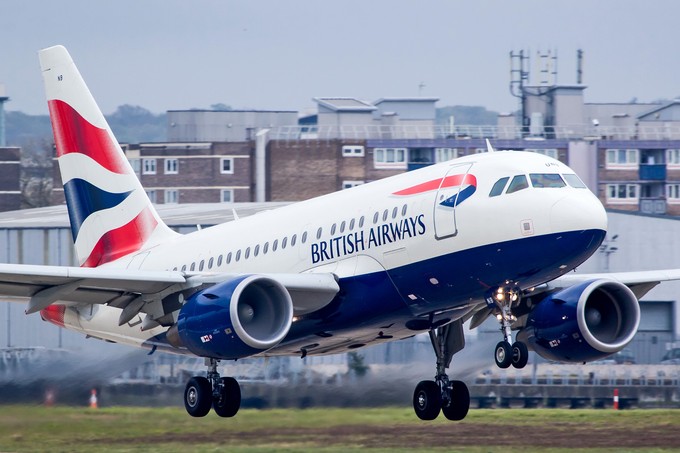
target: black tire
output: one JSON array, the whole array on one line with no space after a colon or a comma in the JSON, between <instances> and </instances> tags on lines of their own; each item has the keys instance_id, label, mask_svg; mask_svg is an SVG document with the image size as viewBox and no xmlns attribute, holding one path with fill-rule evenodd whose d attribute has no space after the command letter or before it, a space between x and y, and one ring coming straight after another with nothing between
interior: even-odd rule
<instances>
[{"instance_id":1,"label":"black tire","mask_svg":"<svg viewBox=\"0 0 680 453\"><path fill-rule=\"evenodd\" d=\"M413 405L416 415L423 420L435 420L441 411L442 402L440 389L436 382L432 381L421 381L416 387L413 397Z\"/></svg>"},{"instance_id":2,"label":"black tire","mask_svg":"<svg viewBox=\"0 0 680 453\"><path fill-rule=\"evenodd\" d=\"M494 357L496 363L499 368L507 368L511 365L512 361L513 353L511 345L506 341L500 341L496 346Z\"/></svg>"},{"instance_id":3,"label":"black tire","mask_svg":"<svg viewBox=\"0 0 680 453\"><path fill-rule=\"evenodd\" d=\"M212 405L212 387L208 379L204 377L192 377L187 383L184 394L184 401L187 412L194 417L203 417L207 415Z\"/></svg>"},{"instance_id":4,"label":"black tire","mask_svg":"<svg viewBox=\"0 0 680 453\"><path fill-rule=\"evenodd\" d=\"M468 412L470 404L470 396L468 388L464 382L455 380L450 382L451 386L451 400L448 406L442 406L442 411L444 415L448 420L457 421L463 420L466 416Z\"/></svg>"},{"instance_id":5,"label":"black tire","mask_svg":"<svg viewBox=\"0 0 680 453\"><path fill-rule=\"evenodd\" d=\"M222 417L232 417L236 415L240 407L241 401L241 391L238 382L232 377L221 378L222 386L220 396L219 398L213 400L212 406L216 414Z\"/></svg>"},{"instance_id":6,"label":"black tire","mask_svg":"<svg viewBox=\"0 0 680 453\"><path fill-rule=\"evenodd\" d=\"M517 341L512 346L512 364L515 368L520 369L525 367L528 361L529 352L527 347L525 343Z\"/></svg>"}]
</instances>

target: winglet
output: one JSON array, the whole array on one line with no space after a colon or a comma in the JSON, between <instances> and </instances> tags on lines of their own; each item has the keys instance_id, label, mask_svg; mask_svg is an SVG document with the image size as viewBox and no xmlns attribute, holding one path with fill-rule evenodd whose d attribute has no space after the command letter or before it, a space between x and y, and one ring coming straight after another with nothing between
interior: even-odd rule
<instances>
[{"instance_id":1,"label":"winglet","mask_svg":"<svg viewBox=\"0 0 680 453\"><path fill-rule=\"evenodd\" d=\"M495 152L495 151L491 144L489 139L485 139L487 147L487 152Z\"/></svg>"}]
</instances>

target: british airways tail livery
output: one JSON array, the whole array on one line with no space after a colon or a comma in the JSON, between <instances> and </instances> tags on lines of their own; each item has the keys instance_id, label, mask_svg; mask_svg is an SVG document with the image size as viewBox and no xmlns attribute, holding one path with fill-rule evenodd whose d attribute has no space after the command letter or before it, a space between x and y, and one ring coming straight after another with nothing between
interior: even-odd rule
<instances>
[{"instance_id":1,"label":"british airways tail livery","mask_svg":"<svg viewBox=\"0 0 680 453\"><path fill-rule=\"evenodd\" d=\"M160 220L107 123L66 50L62 47L54 47L41 54L41 64L50 115L75 247L80 266L95 267L139 250L153 242L170 238L174 233Z\"/></svg>"},{"instance_id":2,"label":"british airways tail livery","mask_svg":"<svg viewBox=\"0 0 680 453\"><path fill-rule=\"evenodd\" d=\"M635 335L640 319L638 300L658 282L680 278L680 270L653 272L587 275L569 273L598 249L606 233L607 219L602 205L568 166L548 157L532 153L504 151L472 155L184 235L173 233L155 212L65 48L57 46L39 52L76 251L81 267L0 265L0 294L28 300L26 313L40 312L44 320L104 340L207 358L207 375L190 378L184 393L185 408L193 416L205 416L212 407L219 416L232 417L240 409L241 391L235 379L218 375L218 362L254 356L334 354L428 332L436 355L435 379L419 382L412 397L416 416L430 421L442 412L450 420L463 420L469 409L467 385L446 375L454 354L464 348L463 323L475 328L492 315L499 321L502 335L493 353L498 367L525 367L529 349L555 361L582 362L599 359L623 349Z\"/></svg>"}]
</instances>

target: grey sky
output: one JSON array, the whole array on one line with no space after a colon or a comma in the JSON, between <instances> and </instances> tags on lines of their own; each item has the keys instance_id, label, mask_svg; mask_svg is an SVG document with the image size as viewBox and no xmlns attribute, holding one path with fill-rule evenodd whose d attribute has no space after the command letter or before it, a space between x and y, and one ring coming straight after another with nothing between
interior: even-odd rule
<instances>
[{"instance_id":1,"label":"grey sky","mask_svg":"<svg viewBox=\"0 0 680 453\"><path fill-rule=\"evenodd\" d=\"M205 108L220 101L236 108L300 110L313 107L313 96L352 96L372 101L382 97L419 95L418 84L425 83L422 95L440 97L439 105L482 105L494 110L510 111L518 105L509 92L509 50L558 50L558 83L575 84L576 49L585 50L584 82L587 102L626 102L635 97L641 102L680 96L680 54L677 24L680 12L680 1L576 0L561 1L515 0L439 1L376 0L310 1L255 0L251 1L125 0L107 2L72 0L50 1L4 0L0 6L0 79L12 100L6 108L31 113L47 113L36 50L60 43L68 48L104 112L109 114L120 104L139 105L158 113L170 109Z\"/></svg>"}]
</instances>

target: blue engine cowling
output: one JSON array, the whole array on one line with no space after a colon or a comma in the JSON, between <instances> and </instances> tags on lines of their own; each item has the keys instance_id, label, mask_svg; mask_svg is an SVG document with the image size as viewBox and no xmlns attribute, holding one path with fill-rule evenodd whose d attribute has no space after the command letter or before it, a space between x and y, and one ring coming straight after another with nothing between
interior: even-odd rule
<instances>
[{"instance_id":1,"label":"blue engine cowling","mask_svg":"<svg viewBox=\"0 0 680 453\"><path fill-rule=\"evenodd\" d=\"M520 333L518 338L528 343L539 355L550 360L569 362L586 362L600 359L621 350L633 339L640 321L640 310L638 300L631 290L620 282L600 279L586 282L558 291L546 297L530 311L525 328Z\"/></svg>"},{"instance_id":2,"label":"blue engine cowling","mask_svg":"<svg viewBox=\"0 0 680 453\"><path fill-rule=\"evenodd\" d=\"M181 308L176 325L171 329L178 338L178 346L184 346L196 355L221 359L234 359L246 357L268 350L280 343L287 334L291 326L293 314L293 307L290 295L286 288L276 280L264 276L248 275L217 284L192 295Z\"/></svg>"}]
</instances>

